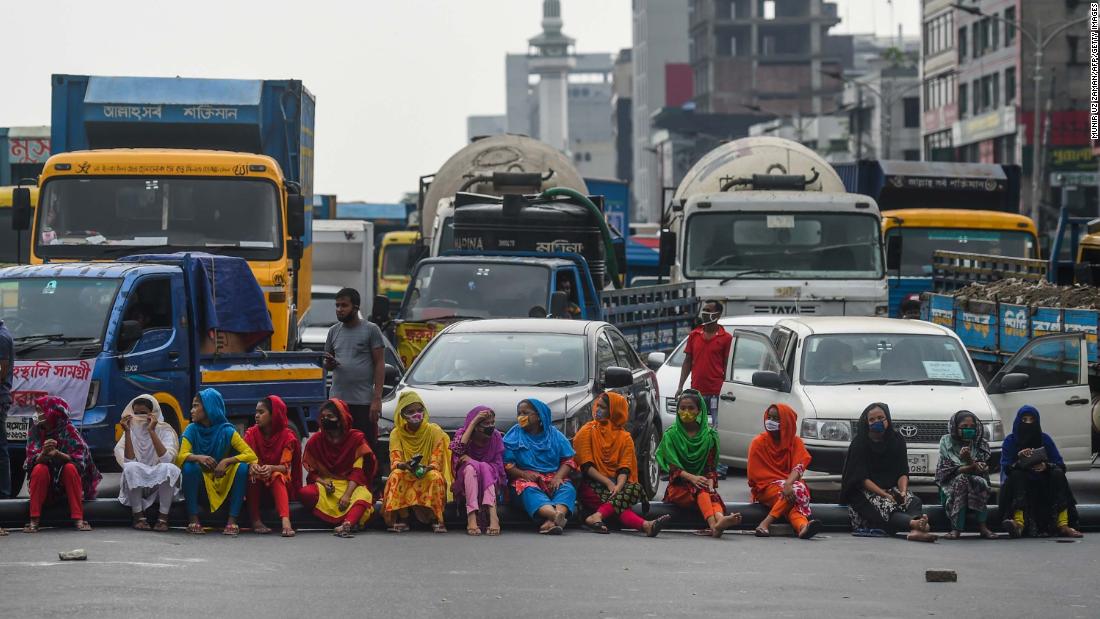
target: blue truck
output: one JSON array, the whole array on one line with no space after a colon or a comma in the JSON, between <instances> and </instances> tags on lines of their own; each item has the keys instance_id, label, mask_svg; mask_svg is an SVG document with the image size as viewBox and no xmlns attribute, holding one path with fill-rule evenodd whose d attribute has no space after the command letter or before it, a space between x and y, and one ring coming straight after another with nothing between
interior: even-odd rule
<instances>
[{"instance_id":1,"label":"blue truck","mask_svg":"<svg viewBox=\"0 0 1100 619\"><path fill-rule=\"evenodd\" d=\"M14 335L17 360L13 375L14 404L5 423L16 491L22 485L22 453L36 397L46 393L64 396L71 404L75 423L98 461L109 462L120 431L119 421L125 405L137 395L150 394L160 402L167 422L180 432L188 423L191 401L200 388L215 387L225 398L230 419L242 427L250 424L257 400L275 394L287 401L292 426L303 437L309 431L326 396L321 353L254 351L256 345L270 334L272 327L260 288L243 259L205 254L133 255L116 262L78 262L0 268L0 316Z\"/></svg>"}]
</instances>

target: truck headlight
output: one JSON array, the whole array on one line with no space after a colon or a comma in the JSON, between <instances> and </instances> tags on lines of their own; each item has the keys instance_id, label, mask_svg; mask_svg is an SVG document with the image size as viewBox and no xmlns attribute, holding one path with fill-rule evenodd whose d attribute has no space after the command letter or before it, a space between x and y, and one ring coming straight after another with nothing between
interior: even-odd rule
<instances>
[{"instance_id":1,"label":"truck headlight","mask_svg":"<svg viewBox=\"0 0 1100 619\"><path fill-rule=\"evenodd\" d=\"M851 439L851 424L848 420L804 419L802 423L801 436L807 438L843 442L849 442Z\"/></svg>"},{"instance_id":2,"label":"truck headlight","mask_svg":"<svg viewBox=\"0 0 1100 619\"><path fill-rule=\"evenodd\" d=\"M100 380L92 380L90 383L88 394L85 406L85 410L89 410L93 408L97 405L100 387Z\"/></svg>"},{"instance_id":3,"label":"truck headlight","mask_svg":"<svg viewBox=\"0 0 1100 619\"><path fill-rule=\"evenodd\" d=\"M989 441L1000 441L1004 440L1005 436L1003 424L999 419L995 421L984 424L985 431Z\"/></svg>"},{"instance_id":4,"label":"truck headlight","mask_svg":"<svg viewBox=\"0 0 1100 619\"><path fill-rule=\"evenodd\" d=\"M665 404L667 413L674 416L678 414L678 401L674 398L665 398Z\"/></svg>"}]
</instances>

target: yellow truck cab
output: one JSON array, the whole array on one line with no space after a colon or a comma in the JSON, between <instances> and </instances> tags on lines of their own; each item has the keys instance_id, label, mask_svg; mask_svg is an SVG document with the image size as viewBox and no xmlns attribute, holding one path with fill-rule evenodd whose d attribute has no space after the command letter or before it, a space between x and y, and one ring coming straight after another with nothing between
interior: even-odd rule
<instances>
[{"instance_id":1,"label":"yellow truck cab","mask_svg":"<svg viewBox=\"0 0 1100 619\"><path fill-rule=\"evenodd\" d=\"M915 208L882 211L883 238L888 259L888 281L890 293L890 317L899 317L902 313L902 304L912 303L921 293L932 290L932 257L935 251L942 250L1020 258L1039 258L1039 246L1036 227L1028 217L1014 213L984 210Z\"/></svg>"},{"instance_id":2,"label":"yellow truck cab","mask_svg":"<svg viewBox=\"0 0 1100 619\"><path fill-rule=\"evenodd\" d=\"M419 233L415 231L393 231L386 233L383 237L380 249L378 262L377 290L379 295L384 295L390 300L391 308L395 311L399 308L410 281L411 266L410 261L419 239Z\"/></svg>"},{"instance_id":3,"label":"yellow truck cab","mask_svg":"<svg viewBox=\"0 0 1100 619\"><path fill-rule=\"evenodd\" d=\"M0 266L6 266L16 264L26 264L28 260L30 239L26 233L14 230L12 224L13 211L12 206L12 196L15 186L2 186L0 190ZM36 207L38 200L38 189L34 187L28 187L30 194L32 209Z\"/></svg>"}]
</instances>

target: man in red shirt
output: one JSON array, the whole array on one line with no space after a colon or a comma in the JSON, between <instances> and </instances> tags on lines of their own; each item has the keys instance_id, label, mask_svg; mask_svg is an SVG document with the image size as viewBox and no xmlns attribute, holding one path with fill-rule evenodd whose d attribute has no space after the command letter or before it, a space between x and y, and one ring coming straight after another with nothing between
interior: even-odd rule
<instances>
[{"instance_id":1,"label":"man in red shirt","mask_svg":"<svg viewBox=\"0 0 1100 619\"><path fill-rule=\"evenodd\" d=\"M701 314L702 324L690 333L685 348L685 359L681 372L677 393L682 392L687 376L691 375L691 388L697 390L706 398L712 422L716 421L719 394L723 386L727 361L729 356L733 337L717 323L723 312L723 304L714 300L708 300L704 302Z\"/></svg>"}]
</instances>

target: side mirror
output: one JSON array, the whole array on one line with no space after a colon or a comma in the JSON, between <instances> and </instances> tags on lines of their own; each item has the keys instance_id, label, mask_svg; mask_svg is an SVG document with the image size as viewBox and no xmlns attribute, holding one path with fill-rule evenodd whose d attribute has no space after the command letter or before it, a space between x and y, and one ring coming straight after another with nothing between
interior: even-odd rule
<instances>
[{"instance_id":1,"label":"side mirror","mask_svg":"<svg viewBox=\"0 0 1100 619\"><path fill-rule=\"evenodd\" d=\"M662 271L667 271L675 262L677 247L677 234L669 230L662 230L660 234L659 247L659 264Z\"/></svg>"},{"instance_id":2,"label":"side mirror","mask_svg":"<svg viewBox=\"0 0 1100 619\"><path fill-rule=\"evenodd\" d=\"M1001 377L1000 381L997 385L997 391L1000 393L1005 393L1025 390L1029 388L1030 382L1030 375L1023 373L1010 373Z\"/></svg>"},{"instance_id":3,"label":"side mirror","mask_svg":"<svg viewBox=\"0 0 1100 619\"><path fill-rule=\"evenodd\" d=\"M550 308L549 315L556 318L568 317L569 297L568 293L561 291L556 291L551 295L550 304Z\"/></svg>"},{"instance_id":4,"label":"side mirror","mask_svg":"<svg viewBox=\"0 0 1100 619\"><path fill-rule=\"evenodd\" d=\"M390 299L384 295L375 295L371 311L371 321L378 325L388 321L391 308Z\"/></svg>"},{"instance_id":5,"label":"side mirror","mask_svg":"<svg viewBox=\"0 0 1100 619\"><path fill-rule=\"evenodd\" d=\"M289 194L287 200L287 226L289 236L295 239L300 239L305 236L305 205L303 196L299 194Z\"/></svg>"},{"instance_id":6,"label":"side mirror","mask_svg":"<svg viewBox=\"0 0 1100 619\"><path fill-rule=\"evenodd\" d=\"M296 238L289 241L287 245L287 254L289 259L293 261L301 260L304 254L304 243Z\"/></svg>"},{"instance_id":7,"label":"side mirror","mask_svg":"<svg viewBox=\"0 0 1100 619\"><path fill-rule=\"evenodd\" d=\"M899 271L901 267L902 251L902 239L901 235L887 238L886 255L887 271Z\"/></svg>"},{"instance_id":8,"label":"side mirror","mask_svg":"<svg viewBox=\"0 0 1100 619\"><path fill-rule=\"evenodd\" d=\"M752 376L752 382L753 386L759 387L776 391L783 391L785 387L785 382L782 376L778 372L762 371L756 371Z\"/></svg>"},{"instance_id":9,"label":"side mirror","mask_svg":"<svg viewBox=\"0 0 1100 619\"><path fill-rule=\"evenodd\" d=\"M646 359L646 365L651 369L655 371L661 367L665 362L667 357L665 353L661 352L650 352Z\"/></svg>"},{"instance_id":10,"label":"side mirror","mask_svg":"<svg viewBox=\"0 0 1100 619\"><path fill-rule=\"evenodd\" d=\"M29 188L23 187L18 187L12 190L12 205L11 224L12 230L19 231L25 231L30 229L32 214L31 198Z\"/></svg>"},{"instance_id":11,"label":"side mirror","mask_svg":"<svg viewBox=\"0 0 1100 619\"><path fill-rule=\"evenodd\" d=\"M143 330L139 322L134 320L124 320L120 326L119 333L117 339L117 348L119 352L126 352L131 350L141 338L143 334Z\"/></svg>"},{"instance_id":12,"label":"side mirror","mask_svg":"<svg viewBox=\"0 0 1100 619\"><path fill-rule=\"evenodd\" d=\"M603 384L604 389L613 389L630 387L633 383L633 375L631 371L625 368L612 366L605 369Z\"/></svg>"},{"instance_id":13,"label":"side mirror","mask_svg":"<svg viewBox=\"0 0 1100 619\"><path fill-rule=\"evenodd\" d=\"M384 383L384 387L391 389L396 386L401 377L398 368L388 363L385 366Z\"/></svg>"}]
</instances>

